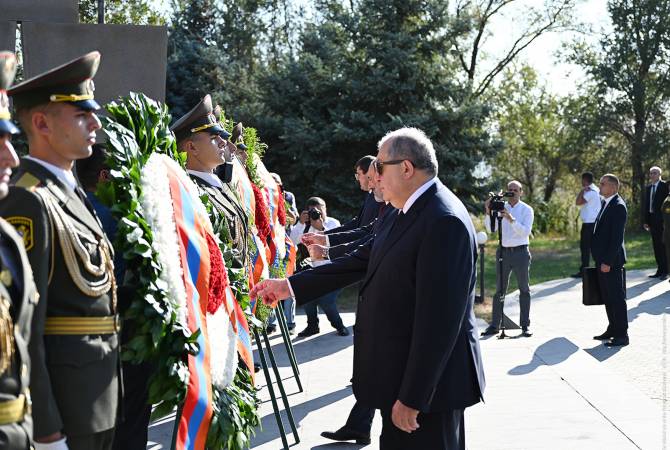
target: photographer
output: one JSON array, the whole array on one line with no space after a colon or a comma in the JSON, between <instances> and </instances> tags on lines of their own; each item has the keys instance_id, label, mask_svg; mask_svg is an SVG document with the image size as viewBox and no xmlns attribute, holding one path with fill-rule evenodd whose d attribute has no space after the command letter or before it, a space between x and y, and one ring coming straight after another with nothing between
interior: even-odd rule
<instances>
[{"instance_id":1,"label":"photographer","mask_svg":"<svg viewBox=\"0 0 670 450\"><path fill-rule=\"evenodd\" d=\"M520 292L519 298L520 306L520 323L522 330L522 336L527 337L531 336L529 315L530 305L529 270L531 256L528 246L533 223L534 215L533 209L521 200L523 193L522 185L517 181L511 181L507 186L507 193L501 194L510 199L502 205L489 198L485 203L486 218L485 223L488 232L496 231L491 224L493 218L497 227L497 217L501 217L502 239L502 249L498 248L496 252L496 260L502 259L502 274L500 270L500 265L496 264L497 291L493 299L493 310L492 321L482 336L492 335L498 332L503 316L503 304L501 300L507 291L510 273L514 272Z\"/></svg>"},{"instance_id":2,"label":"photographer","mask_svg":"<svg viewBox=\"0 0 670 450\"><path fill-rule=\"evenodd\" d=\"M318 197L312 197L307 200L306 208L300 215L299 222L291 231L290 237L297 247L301 242L301 236L306 233L322 233L327 230L340 226L339 221L333 218L327 216L326 204L324 200ZM343 336L348 336L349 332L344 325L337 308L336 301L338 295L340 291L336 290L319 298L312 302L305 304L304 307L307 317L307 327L297 335L300 337L306 337L320 333L317 306L321 307L322 311L326 314L331 324L337 331L338 335Z\"/></svg>"}]
</instances>

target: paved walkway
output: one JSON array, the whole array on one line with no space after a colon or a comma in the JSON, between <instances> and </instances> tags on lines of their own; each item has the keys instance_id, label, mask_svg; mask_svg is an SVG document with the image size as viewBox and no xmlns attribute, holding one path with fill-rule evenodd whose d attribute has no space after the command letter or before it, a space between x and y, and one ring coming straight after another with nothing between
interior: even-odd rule
<instances>
[{"instance_id":1,"label":"paved walkway","mask_svg":"<svg viewBox=\"0 0 670 450\"><path fill-rule=\"evenodd\" d=\"M481 342L488 385L485 393L486 401L466 411L467 450L612 450L625 449L670 450L669 343L670 284L666 281L648 280L649 270L628 273L628 306L631 346L610 350L591 338L606 328L604 307L584 307L581 303L581 281L569 279L558 280L534 286L531 313L533 337L502 340L486 339ZM292 448L345 450L362 448L356 445L330 443L318 435L324 430L334 430L343 424L354 401L350 387L352 352L352 337L339 337L328 329L327 321L322 320L322 334L306 339L297 338L294 342L305 392L299 394L287 362L280 337L275 335L272 339L302 442ZM282 446L266 390L260 396L265 400L262 406L263 428L253 440L253 449L278 449ZM173 424L169 419L150 427L151 449L167 448ZM508 295L505 311L515 321L518 317L517 295ZM365 449L379 449L376 439L380 431L380 422L377 416L373 425L373 443ZM354 314L345 314L345 324L353 325ZM298 316L298 327L304 326L304 316ZM265 385L261 375L258 383Z\"/></svg>"}]
</instances>

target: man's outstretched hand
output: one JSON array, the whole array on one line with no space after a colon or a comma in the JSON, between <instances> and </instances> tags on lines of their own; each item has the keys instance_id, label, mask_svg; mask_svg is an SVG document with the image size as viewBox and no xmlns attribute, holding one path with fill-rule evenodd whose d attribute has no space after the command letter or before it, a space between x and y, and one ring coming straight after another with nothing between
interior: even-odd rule
<instances>
[{"instance_id":1,"label":"man's outstretched hand","mask_svg":"<svg viewBox=\"0 0 670 450\"><path fill-rule=\"evenodd\" d=\"M262 297L264 303L274 308L280 300L283 300L291 297L288 281L285 277L282 279L270 279L264 280L254 286L250 293L250 297L251 299Z\"/></svg>"},{"instance_id":2,"label":"man's outstretched hand","mask_svg":"<svg viewBox=\"0 0 670 450\"><path fill-rule=\"evenodd\" d=\"M311 245L316 244L324 246L326 245L326 237L324 234L316 233L306 233L301 236L301 242L305 245L309 247Z\"/></svg>"}]
</instances>

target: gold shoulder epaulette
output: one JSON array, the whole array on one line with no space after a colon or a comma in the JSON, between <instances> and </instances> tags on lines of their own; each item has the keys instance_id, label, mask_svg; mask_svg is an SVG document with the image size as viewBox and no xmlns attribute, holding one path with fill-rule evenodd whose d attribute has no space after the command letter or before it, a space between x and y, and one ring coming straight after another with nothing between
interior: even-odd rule
<instances>
[{"instance_id":1,"label":"gold shoulder epaulette","mask_svg":"<svg viewBox=\"0 0 670 450\"><path fill-rule=\"evenodd\" d=\"M40 186L41 182L38 178L31 174L32 173L25 172L17 181L14 185L22 188L32 190Z\"/></svg>"}]
</instances>

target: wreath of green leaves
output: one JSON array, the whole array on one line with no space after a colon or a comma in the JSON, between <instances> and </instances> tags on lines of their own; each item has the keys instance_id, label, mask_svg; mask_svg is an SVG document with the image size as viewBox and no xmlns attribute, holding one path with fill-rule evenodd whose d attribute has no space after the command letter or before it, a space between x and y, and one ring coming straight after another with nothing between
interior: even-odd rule
<instances>
[{"instance_id":1,"label":"wreath of green leaves","mask_svg":"<svg viewBox=\"0 0 670 450\"><path fill-rule=\"evenodd\" d=\"M123 350L122 358L133 363L152 361L156 369L149 381L149 401L157 406L153 414L154 418L165 416L184 401L189 377L186 354L197 354L199 350L196 341L199 332L192 333L178 321L177 313L167 297L167 287L159 277L162 269L153 246L153 235L140 204L142 170L152 153L164 153L184 167L186 156L178 152L174 135L169 129L170 117L167 107L141 94L133 93L106 106L110 116L102 118L109 154L107 164L110 169L111 182L100 184L96 193L102 202L109 207L113 217L119 222L114 249L123 255L127 268L123 285L124 295L132 296L125 318L134 328L133 337ZM208 435L208 447L235 450L249 449L252 432L259 424L257 392L246 369L239 367L232 384L224 389L213 387L214 415ZM231 286L243 309L249 302L244 271L228 269ZM231 247L224 242L222 248L227 267L230 267ZM217 235L225 237L224 228L219 222Z\"/></svg>"}]
</instances>

